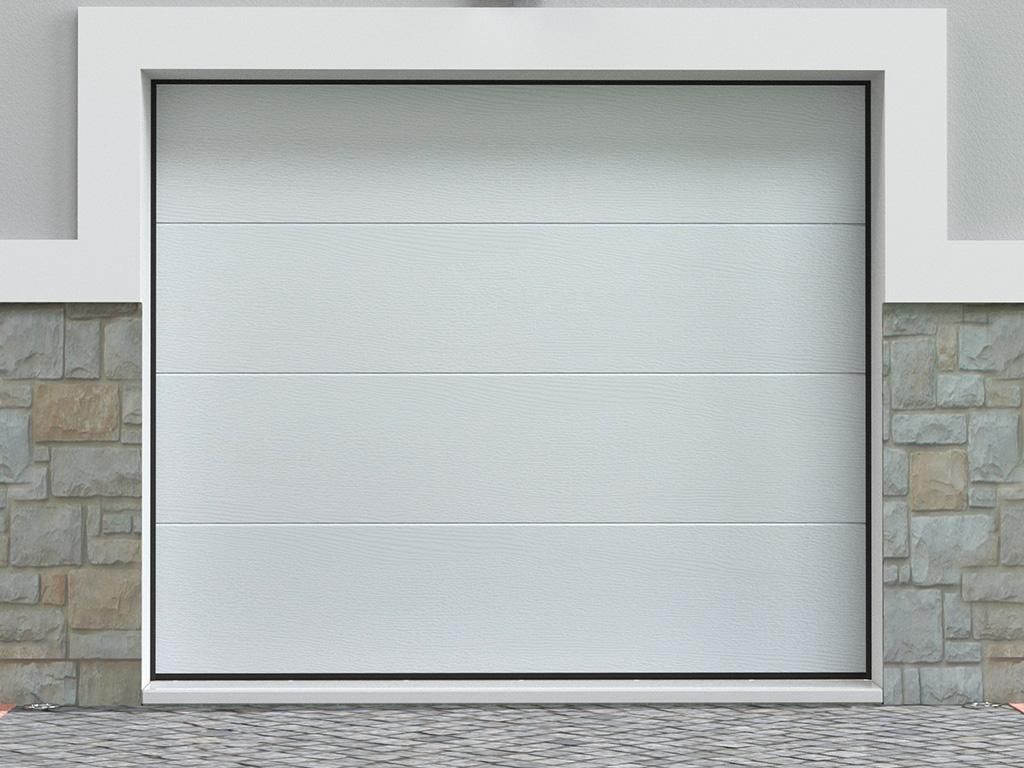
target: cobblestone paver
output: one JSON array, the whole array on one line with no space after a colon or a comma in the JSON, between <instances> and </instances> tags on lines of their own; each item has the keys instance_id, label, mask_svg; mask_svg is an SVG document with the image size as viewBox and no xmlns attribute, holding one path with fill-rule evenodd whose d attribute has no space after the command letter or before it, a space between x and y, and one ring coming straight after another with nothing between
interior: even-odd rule
<instances>
[{"instance_id":1,"label":"cobblestone paver","mask_svg":"<svg viewBox=\"0 0 1024 768\"><path fill-rule=\"evenodd\" d=\"M460 768L464 766L700 766L856 766L921 768L925 766L984 766L1014 768L1024 765L1024 716L1008 708L969 710L956 707L660 706L489 706L232 707L224 708L63 709L48 713L16 709L0 721L0 766L11 768L88 765L97 768L167 765L230 768L234 766L371 766Z\"/></svg>"}]
</instances>

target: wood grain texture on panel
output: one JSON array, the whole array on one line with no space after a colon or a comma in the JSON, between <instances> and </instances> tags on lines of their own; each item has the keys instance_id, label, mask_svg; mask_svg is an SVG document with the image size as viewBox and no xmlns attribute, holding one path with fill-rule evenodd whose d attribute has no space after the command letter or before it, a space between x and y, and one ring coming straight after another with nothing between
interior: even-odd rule
<instances>
[{"instance_id":1,"label":"wood grain texture on panel","mask_svg":"<svg viewBox=\"0 0 1024 768\"><path fill-rule=\"evenodd\" d=\"M647 375L157 375L157 521L164 522L685 522L864 522L865 511L864 375L735 376Z\"/></svg>"},{"instance_id":2,"label":"wood grain texture on panel","mask_svg":"<svg viewBox=\"0 0 1024 768\"><path fill-rule=\"evenodd\" d=\"M157 673L281 674L378 673L851 673L865 669L863 525L756 526L625 525L369 526L159 526L157 532Z\"/></svg>"},{"instance_id":3,"label":"wood grain texture on panel","mask_svg":"<svg viewBox=\"0 0 1024 768\"><path fill-rule=\"evenodd\" d=\"M165 85L157 87L157 213L159 221L444 222L864 222L864 88L858 86L512 85Z\"/></svg>"},{"instance_id":4,"label":"wood grain texture on panel","mask_svg":"<svg viewBox=\"0 0 1024 768\"><path fill-rule=\"evenodd\" d=\"M385 225L159 225L157 246L158 370L173 372L579 371L706 372L864 372L865 248L863 226Z\"/></svg>"}]
</instances>

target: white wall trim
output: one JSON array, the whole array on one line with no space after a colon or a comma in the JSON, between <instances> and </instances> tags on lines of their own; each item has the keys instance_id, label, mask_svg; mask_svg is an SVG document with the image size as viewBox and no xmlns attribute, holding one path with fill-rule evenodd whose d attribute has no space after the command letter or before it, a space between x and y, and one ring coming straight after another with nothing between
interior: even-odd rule
<instances>
[{"instance_id":1,"label":"white wall trim","mask_svg":"<svg viewBox=\"0 0 1024 768\"><path fill-rule=\"evenodd\" d=\"M882 702L882 688L869 681L747 681L696 680L681 682L637 681L584 681L576 682L514 681L410 683L398 682L356 683L290 681L259 682L207 681L198 682L168 681L151 682L143 688L143 703L148 704L406 703L788 703L878 704Z\"/></svg>"},{"instance_id":2,"label":"white wall trim","mask_svg":"<svg viewBox=\"0 0 1024 768\"><path fill-rule=\"evenodd\" d=\"M884 215L877 220L885 255L884 298L891 302L1016 302L1024 300L1024 241L947 241L946 102L946 13L940 9L641 9L262 8L82 8L79 12L78 160L78 240L0 240L0 269L12 278L0 283L0 301L138 301L147 294L139 256L148 250L148 141L146 87L150 75L191 76L266 73L290 77L443 76L622 76L659 78L715 74L756 78L799 75L808 78L870 73L884 84L884 161L879 165Z\"/></svg>"}]
</instances>

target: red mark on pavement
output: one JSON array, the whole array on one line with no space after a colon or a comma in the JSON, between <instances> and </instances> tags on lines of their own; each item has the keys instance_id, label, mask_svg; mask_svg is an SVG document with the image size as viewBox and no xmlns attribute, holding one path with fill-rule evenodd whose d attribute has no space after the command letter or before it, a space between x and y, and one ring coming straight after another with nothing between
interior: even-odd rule
<instances>
[{"instance_id":1,"label":"red mark on pavement","mask_svg":"<svg viewBox=\"0 0 1024 768\"><path fill-rule=\"evenodd\" d=\"M1024 714L1024 703L1009 703L1008 706Z\"/></svg>"},{"instance_id":2,"label":"red mark on pavement","mask_svg":"<svg viewBox=\"0 0 1024 768\"><path fill-rule=\"evenodd\" d=\"M6 714L15 708L15 705L11 704L0 704L0 718L4 717Z\"/></svg>"}]
</instances>

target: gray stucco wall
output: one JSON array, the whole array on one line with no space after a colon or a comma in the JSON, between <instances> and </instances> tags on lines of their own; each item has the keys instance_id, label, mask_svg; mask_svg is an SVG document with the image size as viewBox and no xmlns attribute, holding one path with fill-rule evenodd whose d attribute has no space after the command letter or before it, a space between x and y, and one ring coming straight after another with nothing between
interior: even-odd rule
<instances>
[{"instance_id":1,"label":"gray stucco wall","mask_svg":"<svg viewBox=\"0 0 1024 768\"><path fill-rule=\"evenodd\" d=\"M1024 122L1024 56L1020 56L1020 41L1024 34L1024 2L1017 0L688 0L631 3L620 0L520 0L519 4L546 7L652 6L677 7L949 7L949 101L950 236L961 239L1024 239L1024 143L1019 140L1019 128ZM75 44L77 7L97 5L199 5L364 6L503 5L495 0L466 0L451 2L382 2L378 0L184 0L0 0L0 183L0 238L69 238L75 236Z\"/></svg>"}]
</instances>

